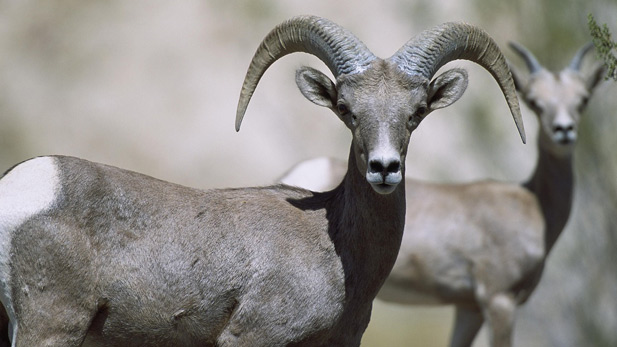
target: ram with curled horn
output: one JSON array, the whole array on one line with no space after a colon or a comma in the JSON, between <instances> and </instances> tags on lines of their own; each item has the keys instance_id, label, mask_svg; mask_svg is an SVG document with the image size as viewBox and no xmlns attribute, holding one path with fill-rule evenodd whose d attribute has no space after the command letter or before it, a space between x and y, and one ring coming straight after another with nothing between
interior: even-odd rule
<instances>
[{"instance_id":1,"label":"ram with curled horn","mask_svg":"<svg viewBox=\"0 0 617 347\"><path fill-rule=\"evenodd\" d=\"M0 180L0 296L5 333L15 346L139 345L144 346L357 346L368 324L374 297L394 264L401 240L405 217L404 172L407 147L411 133L427 113L455 102L466 88L467 76L463 70L453 69L430 81L438 67L453 59L470 59L487 68L500 83L520 131L524 134L510 72L498 48L486 33L467 24L446 24L425 32L386 61L375 57L355 36L331 21L313 16L298 16L272 29L259 47L249 67L241 93L236 122L238 129L252 94L265 70L280 57L293 52L306 52L321 58L336 77L336 84L315 69L301 68L296 79L303 94L312 102L330 108L353 133L348 169L342 184L332 191L321 193L280 185L270 187L204 190L183 187L132 172L75 158L56 156L38 157L17 165Z\"/></svg>"}]
</instances>

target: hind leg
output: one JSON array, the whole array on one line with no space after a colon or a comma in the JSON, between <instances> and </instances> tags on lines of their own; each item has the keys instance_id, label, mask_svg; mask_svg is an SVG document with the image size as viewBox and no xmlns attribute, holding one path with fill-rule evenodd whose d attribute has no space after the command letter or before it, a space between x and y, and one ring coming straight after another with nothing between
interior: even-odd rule
<instances>
[{"instance_id":1,"label":"hind leg","mask_svg":"<svg viewBox=\"0 0 617 347\"><path fill-rule=\"evenodd\" d=\"M450 347L467 347L471 346L478 332L483 324L484 320L482 313L478 308L460 307L456 307L455 324L450 343Z\"/></svg>"}]
</instances>

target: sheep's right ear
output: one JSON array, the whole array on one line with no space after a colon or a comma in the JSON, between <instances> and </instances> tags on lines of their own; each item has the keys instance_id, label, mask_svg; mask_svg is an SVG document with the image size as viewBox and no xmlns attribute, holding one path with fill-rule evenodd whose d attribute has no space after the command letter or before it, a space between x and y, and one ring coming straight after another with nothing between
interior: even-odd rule
<instances>
[{"instance_id":1,"label":"sheep's right ear","mask_svg":"<svg viewBox=\"0 0 617 347\"><path fill-rule=\"evenodd\" d=\"M309 100L317 105L326 107L331 109L335 108L337 101L337 92L335 84L324 74L318 70L306 66L299 68L296 72L296 83L302 94Z\"/></svg>"},{"instance_id":2,"label":"sheep's right ear","mask_svg":"<svg viewBox=\"0 0 617 347\"><path fill-rule=\"evenodd\" d=\"M466 71L458 68L454 68L443 73L436 78L430 83L428 93L428 104L429 112L438 109L446 107L457 101L464 93L468 84L468 76Z\"/></svg>"}]
</instances>

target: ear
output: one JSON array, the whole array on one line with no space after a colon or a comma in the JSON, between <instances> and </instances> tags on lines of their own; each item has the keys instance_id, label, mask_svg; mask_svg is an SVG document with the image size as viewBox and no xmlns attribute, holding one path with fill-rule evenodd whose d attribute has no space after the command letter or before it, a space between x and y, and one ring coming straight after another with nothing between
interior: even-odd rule
<instances>
[{"instance_id":1,"label":"ear","mask_svg":"<svg viewBox=\"0 0 617 347\"><path fill-rule=\"evenodd\" d=\"M510 69L514 84L517 91L522 92L525 85L527 85L528 81L528 77L524 76L519 70L512 65L508 64Z\"/></svg>"},{"instance_id":2,"label":"ear","mask_svg":"<svg viewBox=\"0 0 617 347\"><path fill-rule=\"evenodd\" d=\"M326 107L332 109L336 106L337 100L337 92L335 84L323 73L315 69L306 66L299 68L296 72L296 83L302 94L310 101L317 105Z\"/></svg>"},{"instance_id":3,"label":"ear","mask_svg":"<svg viewBox=\"0 0 617 347\"><path fill-rule=\"evenodd\" d=\"M468 76L466 71L462 69L451 69L438 76L430 83L428 93L428 105L429 111L431 111L449 106L460 98L466 90L468 83Z\"/></svg>"},{"instance_id":4,"label":"ear","mask_svg":"<svg viewBox=\"0 0 617 347\"><path fill-rule=\"evenodd\" d=\"M599 83L603 78L606 72L606 67L604 63L599 63L594 66L592 71L584 77L586 85L589 91L592 92L593 90Z\"/></svg>"}]
</instances>

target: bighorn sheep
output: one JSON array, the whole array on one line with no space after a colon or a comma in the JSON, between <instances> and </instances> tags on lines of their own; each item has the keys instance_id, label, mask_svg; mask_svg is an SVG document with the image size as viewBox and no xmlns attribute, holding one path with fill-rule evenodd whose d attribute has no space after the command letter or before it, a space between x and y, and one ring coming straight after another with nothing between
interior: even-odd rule
<instances>
[{"instance_id":1,"label":"bighorn sheep","mask_svg":"<svg viewBox=\"0 0 617 347\"><path fill-rule=\"evenodd\" d=\"M183 187L125 170L70 157L54 156L34 158L15 166L0 181L0 298L10 321L8 330L14 346L138 345L143 346L209 346L358 345L369 320L373 299L394 264L403 231L405 214L404 161L411 132L427 113L455 102L466 87L466 74L455 68L430 81L437 69L454 58L475 61L491 72L502 89L519 130L524 137L516 93L507 63L494 41L483 31L468 24L448 23L423 32L388 59L377 58L349 31L326 19L301 15L278 25L266 36L252 59L243 84L236 116L237 131L258 81L273 62L292 52L307 52L320 58L336 77L336 84L319 71L304 66L296 76L302 93L313 103L330 108L353 133L347 173L339 188L324 194L281 185L258 188L200 190Z\"/></svg>"},{"instance_id":2,"label":"bighorn sheep","mask_svg":"<svg viewBox=\"0 0 617 347\"><path fill-rule=\"evenodd\" d=\"M573 190L572 154L580 115L602 74L601 65L586 76L580 70L582 59L592 46L586 45L576 54L568 67L557 74L546 71L523 46L513 43L511 47L524 58L531 73L527 81L521 74L513 73L515 83L524 100L537 115L541 126L538 142L538 159L535 172L528 182L519 185L487 181L468 184L438 184L406 179L407 212L405 230L399 255L391 273L377 297L385 301L407 304L452 304L456 306L456 320L450 346L470 346L484 321L488 322L492 346L510 346L516 306L525 302L532 292L540 279L546 257L565 225L569 216ZM317 158L297 165L284 175L280 182L324 191L337 184L342 177L337 174L345 163L329 158Z\"/></svg>"}]
</instances>

